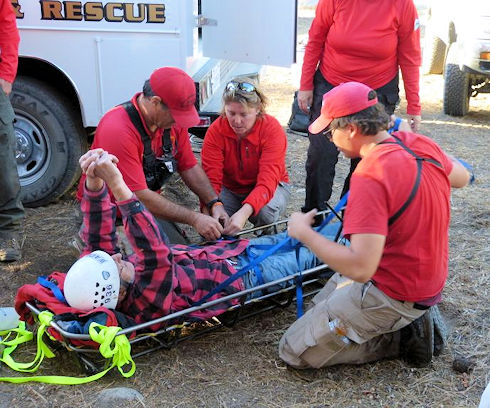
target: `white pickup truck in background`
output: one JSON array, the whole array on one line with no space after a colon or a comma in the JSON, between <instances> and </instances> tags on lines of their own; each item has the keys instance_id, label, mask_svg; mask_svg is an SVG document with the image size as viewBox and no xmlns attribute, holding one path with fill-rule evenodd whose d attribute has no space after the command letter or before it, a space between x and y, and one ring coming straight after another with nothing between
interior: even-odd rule
<instances>
[{"instance_id":1,"label":"white pickup truck in background","mask_svg":"<svg viewBox=\"0 0 490 408\"><path fill-rule=\"evenodd\" d=\"M479 93L490 93L490 0L429 0L427 3L429 16L427 21L424 44L423 69L424 73L444 75L443 106L444 113L455 116L463 116L468 113L470 105L470 98L475 96Z\"/></svg>"},{"instance_id":2,"label":"white pickup truck in background","mask_svg":"<svg viewBox=\"0 0 490 408\"><path fill-rule=\"evenodd\" d=\"M201 136L220 110L222 92L226 83L233 77L239 75L257 76L261 65L290 66L295 59L297 0L174 0L137 2L127 1L92 1L12 0L21 37L18 74L10 97L17 117L14 124L17 140L17 161L24 205L30 206L44 205L64 194L79 178L78 158L87 148L94 130L103 114L112 107L128 100L138 91L154 69L163 66L174 66L183 69L194 79L198 96L196 104L201 116L200 127L190 131Z\"/></svg>"}]
</instances>

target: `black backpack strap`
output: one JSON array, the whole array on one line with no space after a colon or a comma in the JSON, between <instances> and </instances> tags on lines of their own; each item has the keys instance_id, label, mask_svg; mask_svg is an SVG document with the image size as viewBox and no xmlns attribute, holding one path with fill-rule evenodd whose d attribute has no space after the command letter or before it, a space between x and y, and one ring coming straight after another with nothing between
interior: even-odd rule
<instances>
[{"instance_id":1,"label":"black backpack strap","mask_svg":"<svg viewBox=\"0 0 490 408\"><path fill-rule=\"evenodd\" d=\"M155 157L153 150L151 148L151 141L144 127L138 112L137 110L131 101L128 101L120 105L126 110L126 111L132 123L140 135L144 146L144 152L143 154L145 158L150 157Z\"/></svg>"},{"instance_id":2,"label":"black backpack strap","mask_svg":"<svg viewBox=\"0 0 490 408\"><path fill-rule=\"evenodd\" d=\"M400 146L412 156L415 158L417 165L417 172L416 179L413 186L408 198L405 202L395 214L388 219L388 225L392 225L403 213L406 210L413 200L419 188L421 179L422 171L422 165L424 161L431 163L443 169L443 167L439 162L433 159L428 158L424 158L418 155L401 141L401 139L394 135L390 135L396 140L394 142L390 141L383 141L377 144L396 144Z\"/></svg>"},{"instance_id":3,"label":"black backpack strap","mask_svg":"<svg viewBox=\"0 0 490 408\"><path fill-rule=\"evenodd\" d=\"M171 130L169 129L164 129L162 137L162 147L164 154L172 154L173 147L170 135L171 135Z\"/></svg>"}]
</instances>

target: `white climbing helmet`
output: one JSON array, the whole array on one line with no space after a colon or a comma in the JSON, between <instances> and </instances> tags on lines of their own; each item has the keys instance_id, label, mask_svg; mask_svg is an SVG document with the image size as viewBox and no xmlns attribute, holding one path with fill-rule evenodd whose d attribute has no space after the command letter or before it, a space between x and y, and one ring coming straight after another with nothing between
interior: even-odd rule
<instances>
[{"instance_id":1,"label":"white climbing helmet","mask_svg":"<svg viewBox=\"0 0 490 408\"><path fill-rule=\"evenodd\" d=\"M67 273L64 284L64 295L67 302L71 307L85 311L89 311L97 307L102 306L112 309L116 307L118 299L120 286L120 279L117 265L110 255L103 251L97 250L76 261L71 267Z\"/></svg>"}]
</instances>

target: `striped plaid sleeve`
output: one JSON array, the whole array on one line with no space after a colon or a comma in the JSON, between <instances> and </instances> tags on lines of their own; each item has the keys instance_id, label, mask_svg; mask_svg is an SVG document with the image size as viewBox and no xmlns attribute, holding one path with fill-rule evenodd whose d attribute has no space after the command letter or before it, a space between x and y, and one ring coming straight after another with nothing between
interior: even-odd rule
<instances>
[{"instance_id":1,"label":"striped plaid sleeve","mask_svg":"<svg viewBox=\"0 0 490 408\"><path fill-rule=\"evenodd\" d=\"M115 227L116 211L116 207L111 201L105 184L102 190L94 192L87 190L84 185L84 192L81 203L81 208L83 215L83 221L80 236L85 245L84 249L81 255L82 257L93 251L97 250L101 250L111 254L119 252L117 245Z\"/></svg>"},{"instance_id":2,"label":"striped plaid sleeve","mask_svg":"<svg viewBox=\"0 0 490 408\"><path fill-rule=\"evenodd\" d=\"M117 203L122 216L126 234L136 255L136 262L135 267L136 273L134 282L126 306L130 315L147 321L170 311L172 300L173 274L170 250L166 245L161 237L156 221L151 214L137 198L134 194L131 199Z\"/></svg>"}]
</instances>

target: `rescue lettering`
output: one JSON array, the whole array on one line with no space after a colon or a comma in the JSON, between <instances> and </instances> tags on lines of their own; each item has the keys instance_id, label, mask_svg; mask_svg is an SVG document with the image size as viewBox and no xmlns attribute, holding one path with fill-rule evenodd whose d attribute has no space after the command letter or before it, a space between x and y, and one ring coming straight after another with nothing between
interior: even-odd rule
<instances>
[{"instance_id":1,"label":"rescue lettering","mask_svg":"<svg viewBox=\"0 0 490 408\"><path fill-rule=\"evenodd\" d=\"M22 19L24 18L24 14L21 10L21 6L18 1L19 0L11 0L12 5L14 9L16 16L17 19Z\"/></svg>"},{"instance_id":2,"label":"rescue lettering","mask_svg":"<svg viewBox=\"0 0 490 408\"><path fill-rule=\"evenodd\" d=\"M143 22L150 23L164 23L166 19L165 12L165 4L128 3L114 2L104 4L101 2L89 2L83 3L80 1L63 1L39 0L41 8L41 20L48 20L90 21L99 21L104 20L110 22L120 22L139 23Z\"/></svg>"}]
</instances>

